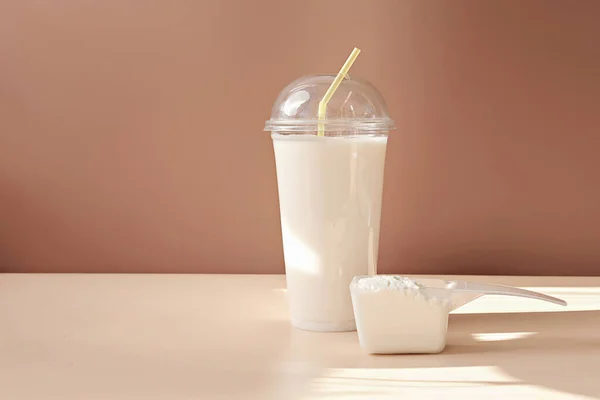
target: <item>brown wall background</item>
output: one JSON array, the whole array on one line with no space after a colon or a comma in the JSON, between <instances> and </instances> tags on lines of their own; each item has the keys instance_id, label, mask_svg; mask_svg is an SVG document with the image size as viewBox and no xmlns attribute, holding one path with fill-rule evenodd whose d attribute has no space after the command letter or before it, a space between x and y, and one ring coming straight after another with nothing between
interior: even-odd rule
<instances>
[{"instance_id":1,"label":"brown wall background","mask_svg":"<svg viewBox=\"0 0 600 400\"><path fill-rule=\"evenodd\" d=\"M283 267L273 155L269 135L261 131L277 93L291 80L307 73L336 71L354 45L364 50L352 73L369 80L382 91L399 129L389 141L379 270L408 272L515 274L600 274L600 33L598 1L507 0L503 1L276 1L56 0L52 1L10 0L0 3L0 268L5 271L283 272Z\"/></svg>"}]
</instances>

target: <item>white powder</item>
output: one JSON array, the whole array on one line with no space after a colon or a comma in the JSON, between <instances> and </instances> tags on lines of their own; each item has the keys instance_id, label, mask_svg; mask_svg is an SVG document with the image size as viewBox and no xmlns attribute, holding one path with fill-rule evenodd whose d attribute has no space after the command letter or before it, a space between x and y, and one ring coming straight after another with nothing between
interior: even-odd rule
<instances>
[{"instance_id":1,"label":"white powder","mask_svg":"<svg viewBox=\"0 0 600 400\"><path fill-rule=\"evenodd\" d=\"M385 275L366 277L356 277L350 286L360 345L366 351L370 353L387 354L410 353L437 353L444 350L450 302L448 298L436 296L413 279L405 277Z\"/></svg>"},{"instance_id":2,"label":"white powder","mask_svg":"<svg viewBox=\"0 0 600 400\"><path fill-rule=\"evenodd\" d=\"M368 289L372 290L385 289L418 289L423 287L414 280L408 277L391 275L374 275L376 276L364 277L356 281L356 286L361 289Z\"/></svg>"}]
</instances>

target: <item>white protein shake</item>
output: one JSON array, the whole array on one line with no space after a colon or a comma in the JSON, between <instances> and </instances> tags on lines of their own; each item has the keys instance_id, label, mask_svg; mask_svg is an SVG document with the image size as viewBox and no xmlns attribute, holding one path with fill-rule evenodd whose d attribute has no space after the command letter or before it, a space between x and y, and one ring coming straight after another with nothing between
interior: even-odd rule
<instances>
[{"instance_id":1,"label":"white protein shake","mask_svg":"<svg viewBox=\"0 0 600 400\"><path fill-rule=\"evenodd\" d=\"M349 287L354 276L376 274L377 263L384 169L387 135L327 136L322 137L311 134L272 134L276 163L288 295L292 323L296 328L320 331L346 331L356 329Z\"/></svg>"}]
</instances>

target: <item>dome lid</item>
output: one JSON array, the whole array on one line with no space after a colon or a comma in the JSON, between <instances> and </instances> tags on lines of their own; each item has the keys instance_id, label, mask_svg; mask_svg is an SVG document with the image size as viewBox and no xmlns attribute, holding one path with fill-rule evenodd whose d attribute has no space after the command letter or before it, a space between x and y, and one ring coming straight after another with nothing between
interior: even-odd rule
<instances>
[{"instance_id":1,"label":"dome lid","mask_svg":"<svg viewBox=\"0 0 600 400\"><path fill-rule=\"evenodd\" d=\"M366 81L347 77L341 83L327 105L327 111L325 120L318 120L318 113L319 103L332 83L336 75L310 75L302 77L292 82L281 91L272 108L271 118L265 124L265 131L284 133L315 133L321 123L325 132L349 132L357 134L367 134L390 131L395 129L394 121L389 117L385 101L377 89Z\"/></svg>"}]
</instances>

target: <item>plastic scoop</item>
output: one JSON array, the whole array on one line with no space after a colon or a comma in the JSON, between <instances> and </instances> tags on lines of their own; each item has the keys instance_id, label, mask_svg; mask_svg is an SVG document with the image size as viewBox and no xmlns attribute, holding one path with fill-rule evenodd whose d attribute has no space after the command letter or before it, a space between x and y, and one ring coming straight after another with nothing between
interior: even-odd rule
<instances>
[{"instance_id":1,"label":"plastic scoop","mask_svg":"<svg viewBox=\"0 0 600 400\"><path fill-rule=\"evenodd\" d=\"M503 295L530 298L549 302L563 306L567 305L566 301L550 296L541 293L509 286L498 285L457 280L447 280L423 278L411 278L403 276L389 275L376 275L379 277L384 277L388 279L393 279L399 283L393 285L420 291L428 297L433 297L441 299L448 299L450 302L450 311L454 310L484 295ZM355 285L368 276L359 276L354 278L353 283Z\"/></svg>"},{"instance_id":2,"label":"plastic scoop","mask_svg":"<svg viewBox=\"0 0 600 400\"><path fill-rule=\"evenodd\" d=\"M455 280L426 279L389 275L376 275L372 276L356 276L350 284L350 288L360 345L368 353L384 354L435 353L442 351L446 344L446 336L448 321L448 313L484 295L504 295L522 297L546 301L563 306L568 304L563 300L540 293L513 287Z\"/></svg>"},{"instance_id":3,"label":"plastic scoop","mask_svg":"<svg viewBox=\"0 0 600 400\"><path fill-rule=\"evenodd\" d=\"M561 299L543 294L538 292L508 286L462 281L446 281L447 290L452 290L451 301L451 311L486 294L512 296L529 298L553 303L562 306L566 306L567 302Z\"/></svg>"}]
</instances>

